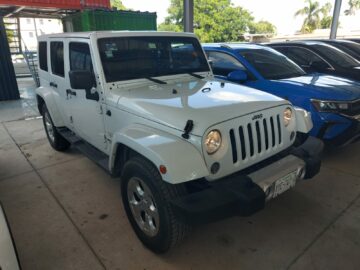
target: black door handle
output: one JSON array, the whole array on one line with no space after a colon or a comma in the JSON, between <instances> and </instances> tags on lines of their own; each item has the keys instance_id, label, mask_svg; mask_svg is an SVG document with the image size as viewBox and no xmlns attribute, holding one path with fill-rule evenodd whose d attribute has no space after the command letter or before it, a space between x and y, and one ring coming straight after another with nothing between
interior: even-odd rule
<instances>
[{"instance_id":1,"label":"black door handle","mask_svg":"<svg viewBox=\"0 0 360 270\"><path fill-rule=\"evenodd\" d=\"M51 81L49 85L55 88L59 87L58 86L56 83L52 82Z\"/></svg>"},{"instance_id":2,"label":"black door handle","mask_svg":"<svg viewBox=\"0 0 360 270\"><path fill-rule=\"evenodd\" d=\"M72 91L71 89L66 89L66 95L71 95L76 96L76 91Z\"/></svg>"}]
</instances>

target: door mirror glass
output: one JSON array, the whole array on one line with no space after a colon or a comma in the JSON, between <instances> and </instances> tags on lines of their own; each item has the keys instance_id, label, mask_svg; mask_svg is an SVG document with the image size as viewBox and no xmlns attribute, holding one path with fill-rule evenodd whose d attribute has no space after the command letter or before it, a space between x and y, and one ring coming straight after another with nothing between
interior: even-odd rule
<instances>
[{"instance_id":1,"label":"door mirror glass","mask_svg":"<svg viewBox=\"0 0 360 270\"><path fill-rule=\"evenodd\" d=\"M242 70L236 70L231 72L227 75L227 79L230 81L237 82L243 82L247 81L248 78L246 72Z\"/></svg>"},{"instance_id":2,"label":"door mirror glass","mask_svg":"<svg viewBox=\"0 0 360 270\"><path fill-rule=\"evenodd\" d=\"M90 71L84 70L77 70L73 71L69 71L69 75L71 87L73 89L78 89L89 90L95 86L95 80L93 75Z\"/></svg>"},{"instance_id":3,"label":"door mirror glass","mask_svg":"<svg viewBox=\"0 0 360 270\"><path fill-rule=\"evenodd\" d=\"M69 71L70 84L72 89L83 90L87 91L86 92L86 99L92 100L99 101L99 95L98 91L92 92L92 88L96 87L95 77L94 76L90 71L86 70L76 70L74 71Z\"/></svg>"}]
</instances>

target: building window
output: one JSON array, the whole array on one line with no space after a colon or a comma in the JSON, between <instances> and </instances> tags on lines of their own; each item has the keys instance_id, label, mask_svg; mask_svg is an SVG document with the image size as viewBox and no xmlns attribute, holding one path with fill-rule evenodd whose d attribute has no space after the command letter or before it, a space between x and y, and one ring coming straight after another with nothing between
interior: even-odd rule
<instances>
[{"instance_id":1,"label":"building window","mask_svg":"<svg viewBox=\"0 0 360 270\"><path fill-rule=\"evenodd\" d=\"M33 32L29 32L29 37L32 38L34 37L34 33Z\"/></svg>"},{"instance_id":2,"label":"building window","mask_svg":"<svg viewBox=\"0 0 360 270\"><path fill-rule=\"evenodd\" d=\"M27 18L26 21L27 24L31 24L31 19L29 18Z\"/></svg>"}]
</instances>

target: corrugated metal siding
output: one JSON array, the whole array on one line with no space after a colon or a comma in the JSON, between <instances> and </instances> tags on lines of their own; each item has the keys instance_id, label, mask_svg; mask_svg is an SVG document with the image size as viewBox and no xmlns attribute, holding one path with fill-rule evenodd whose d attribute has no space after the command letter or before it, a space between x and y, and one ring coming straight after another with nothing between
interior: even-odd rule
<instances>
[{"instance_id":1,"label":"corrugated metal siding","mask_svg":"<svg viewBox=\"0 0 360 270\"><path fill-rule=\"evenodd\" d=\"M0 5L19 6L25 6L46 7L66 9L71 9L94 8L110 8L110 0L0 0Z\"/></svg>"},{"instance_id":2,"label":"corrugated metal siding","mask_svg":"<svg viewBox=\"0 0 360 270\"><path fill-rule=\"evenodd\" d=\"M157 30L156 17L156 13L143 12L123 11L106 11L94 10L96 11L85 10L85 11L68 16L63 19L64 29L67 32L95 31L100 30Z\"/></svg>"},{"instance_id":3,"label":"corrugated metal siding","mask_svg":"<svg viewBox=\"0 0 360 270\"><path fill-rule=\"evenodd\" d=\"M2 17L0 17L0 101L9 100L19 99L20 97L14 69L11 58L9 46L7 40L6 33Z\"/></svg>"}]
</instances>

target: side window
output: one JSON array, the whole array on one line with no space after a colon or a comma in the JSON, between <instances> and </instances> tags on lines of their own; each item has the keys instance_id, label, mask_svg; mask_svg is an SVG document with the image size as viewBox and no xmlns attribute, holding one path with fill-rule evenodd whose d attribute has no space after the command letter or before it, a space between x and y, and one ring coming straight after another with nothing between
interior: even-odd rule
<instances>
[{"instance_id":1,"label":"side window","mask_svg":"<svg viewBox=\"0 0 360 270\"><path fill-rule=\"evenodd\" d=\"M51 65L51 67L52 73L62 77L64 77L64 47L63 42L51 42L50 45Z\"/></svg>"},{"instance_id":2,"label":"side window","mask_svg":"<svg viewBox=\"0 0 360 270\"><path fill-rule=\"evenodd\" d=\"M47 54L47 42L39 42L39 66L41 70L48 71Z\"/></svg>"},{"instance_id":3,"label":"side window","mask_svg":"<svg viewBox=\"0 0 360 270\"><path fill-rule=\"evenodd\" d=\"M287 50L286 55L295 62L302 67L308 67L314 63L321 63L327 65L320 57L311 51L303 48L297 47L288 47Z\"/></svg>"},{"instance_id":4,"label":"side window","mask_svg":"<svg viewBox=\"0 0 360 270\"><path fill-rule=\"evenodd\" d=\"M86 43L81 43L71 42L69 45L70 68L70 70L87 70L93 73L93 68L90 51L89 45Z\"/></svg>"},{"instance_id":5,"label":"side window","mask_svg":"<svg viewBox=\"0 0 360 270\"><path fill-rule=\"evenodd\" d=\"M242 70L246 71L245 67L235 58L232 56L225 53L220 52L216 52L210 51L212 52L207 52L208 57L212 62L212 66L214 74L224 76L226 76L231 72L235 70Z\"/></svg>"}]
</instances>

